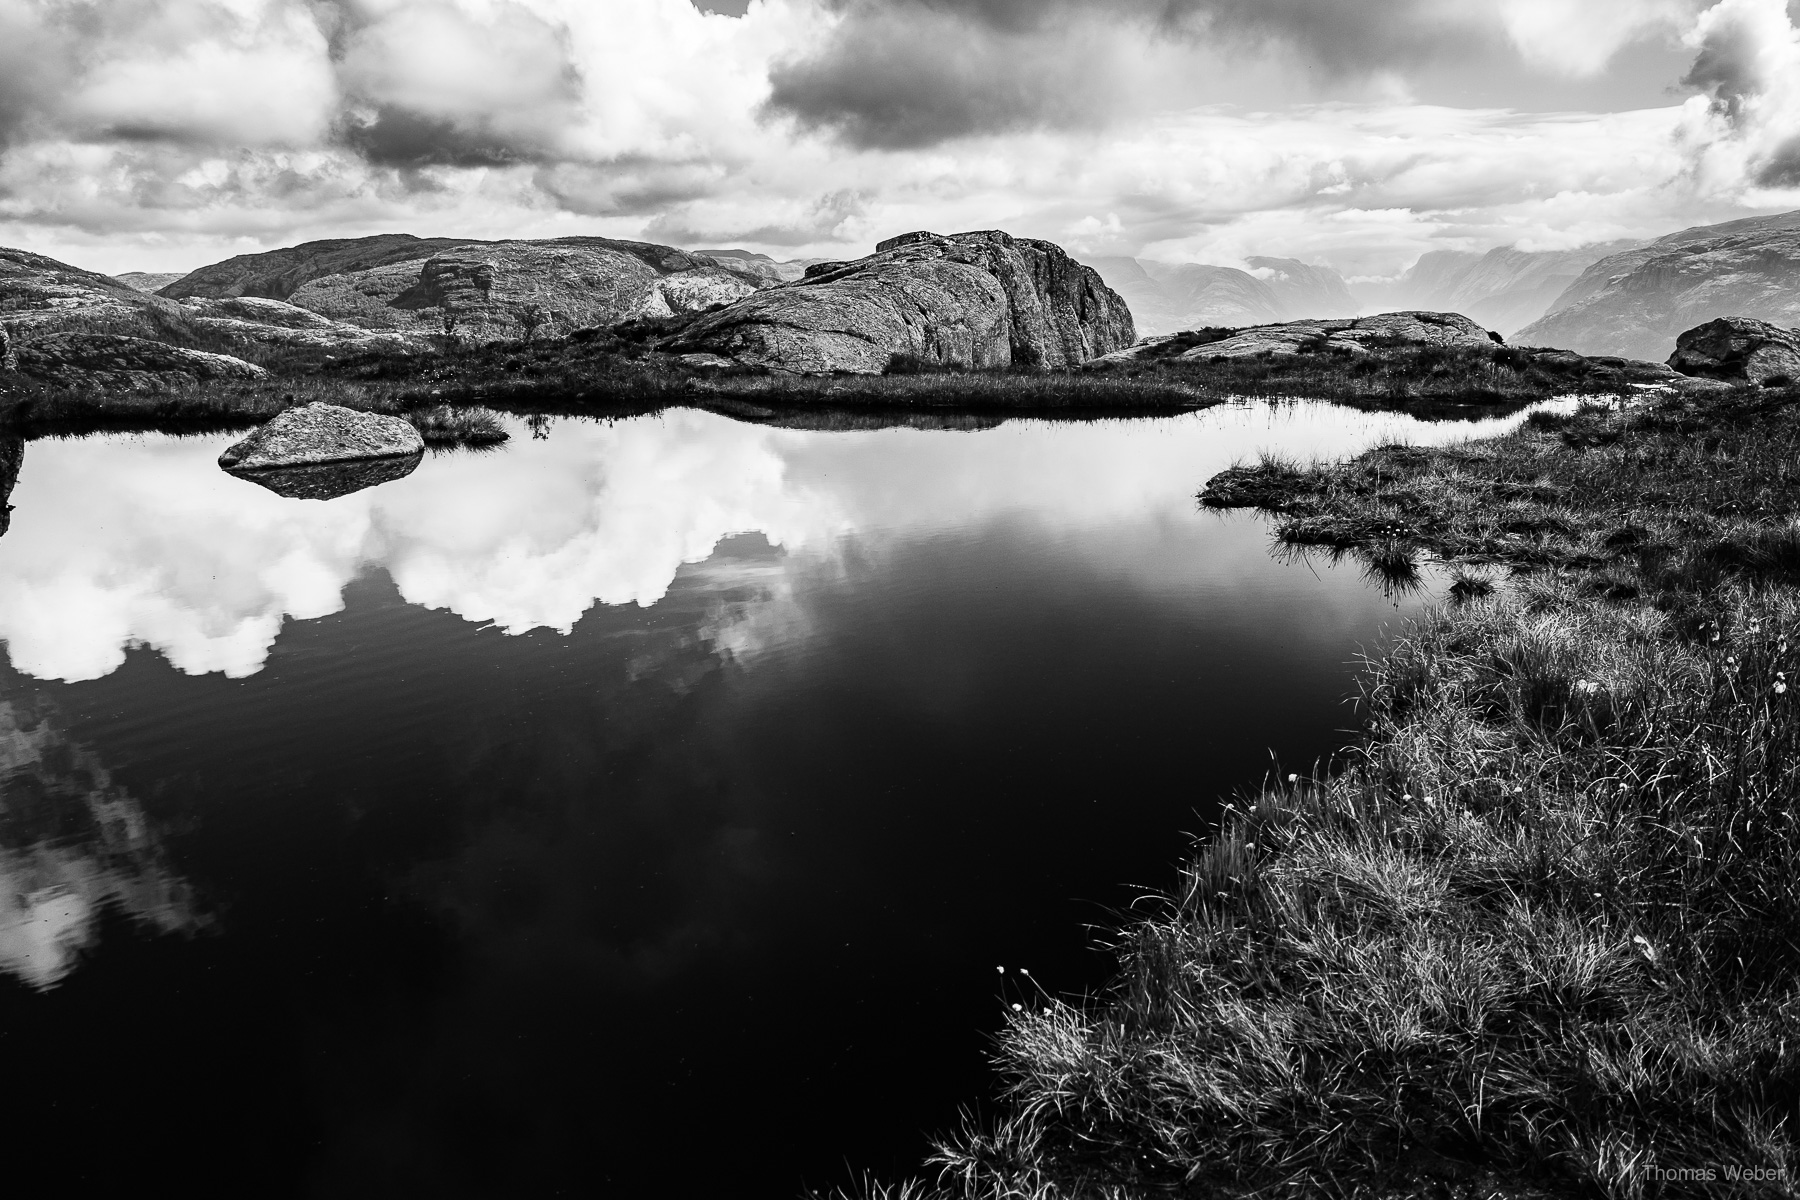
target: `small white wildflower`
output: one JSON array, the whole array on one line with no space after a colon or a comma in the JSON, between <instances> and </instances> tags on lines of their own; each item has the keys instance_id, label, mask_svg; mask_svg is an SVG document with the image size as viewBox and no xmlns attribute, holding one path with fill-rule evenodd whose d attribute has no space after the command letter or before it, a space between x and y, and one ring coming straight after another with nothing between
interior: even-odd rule
<instances>
[{"instance_id":1,"label":"small white wildflower","mask_svg":"<svg viewBox=\"0 0 1800 1200\"><path fill-rule=\"evenodd\" d=\"M1018 971L1021 975L1029 976L1030 974L1029 970L1024 968L1019 968Z\"/></svg>"},{"instance_id":2,"label":"small white wildflower","mask_svg":"<svg viewBox=\"0 0 1800 1200\"><path fill-rule=\"evenodd\" d=\"M1023 1006L1019 1003L1013 1003L1011 1006L1012 1010L1016 1012L1023 1012Z\"/></svg>"},{"instance_id":3,"label":"small white wildflower","mask_svg":"<svg viewBox=\"0 0 1800 1200\"><path fill-rule=\"evenodd\" d=\"M1004 974L1005 970L1004 966L1002 965L996 968L998 973Z\"/></svg>"},{"instance_id":4,"label":"small white wildflower","mask_svg":"<svg viewBox=\"0 0 1800 1200\"><path fill-rule=\"evenodd\" d=\"M1776 694L1784 694L1787 689L1787 684L1783 681L1779 680L1773 685L1773 689Z\"/></svg>"},{"instance_id":5,"label":"small white wildflower","mask_svg":"<svg viewBox=\"0 0 1800 1200\"><path fill-rule=\"evenodd\" d=\"M1289 783L1296 783L1299 778L1297 774L1290 774L1287 778Z\"/></svg>"},{"instance_id":6,"label":"small white wildflower","mask_svg":"<svg viewBox=\"0 0 1800 1200\"><path fill-rule=\"evenodd\" d=\"M1409 801L1413 798L1410 793L1404 793L1402 797L1402 801Z\"/></svg>"}]
</instances>

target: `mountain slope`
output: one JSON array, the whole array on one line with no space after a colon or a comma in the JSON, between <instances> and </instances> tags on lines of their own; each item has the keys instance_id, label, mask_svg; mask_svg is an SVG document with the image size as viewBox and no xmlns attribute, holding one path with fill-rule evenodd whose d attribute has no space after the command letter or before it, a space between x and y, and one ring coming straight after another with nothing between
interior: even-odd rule
<instances>
[{"instance_id":1,"label":"mountain slope","mask_svg":"<svg viewBox=\"0 0 1800 1200\"><path fill-rule=\"evenodd\" d=\"M190 340L194 331L181 306L163 298L142 292L116 279L18 249L0 248L0 320L23 341L56 332L91 332L178 341Z\"/></svg>"},{"instance_id":2,"label":"mountain slope","mask_svg":"<svg viewBox=\"0 0 1800 1200\"><path fill-rule=\"evenodd\" d=\"M449 331L478 341L514 336L541 328L554 333L629 319L698 311L730 302L779 281L779 271L762 263L731 257L698 255L656 244L593 237L487 242L464 239L421 239L407 235L380 235L361 239L322 241L233 259L201 268L162 290L164 297L217 299L251 296L284 301L328 318L367 329L420 337Z\"/></svg>"},{"instance_id":3,"label":"mountain slope","mask_svg":"<svg viewBox=\"0 0 1800 1200\"><path fill-rule=\"evenodd\" d=\"M1649 359L1667 358L1681 332L1722 316L1750 317L1784 326L1800 325L1800 211L1687 229L1596 262L1562 293L1545 316L1518 332L1517 340L1566 348L1589 354L1610 354Z\"/></svg>"},{"instance_id":4,"label":"mountain slope","mask_svg":"<svg viewBox=\"0 0 1800 1200\"><path fill-rule=\"evenodd\" d=\"M1379 309L1422 309L1460 312L1507 336L1543 315L1557 298L1594 262L1638 245L1632 242L1611 242L1562 251L1524 251L1508 246L1481 253L1462 251L1434 251L1424 254L1397 280L1361 285L1356 292L1365 305Z\"/></svg>"}]
</instances>

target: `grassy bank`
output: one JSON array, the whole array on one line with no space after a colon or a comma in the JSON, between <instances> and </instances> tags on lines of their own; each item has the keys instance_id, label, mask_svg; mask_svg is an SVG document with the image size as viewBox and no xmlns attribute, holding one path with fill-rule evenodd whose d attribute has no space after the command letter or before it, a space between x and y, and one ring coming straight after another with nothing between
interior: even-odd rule
<instances>
[{"instance_id":1,"label":"grassy bank","mask_svg":"<svg viewBox=\"0 0 1800 1200\"><path fill-rule=\"evenodd\" d=\"M1045 1000L1010 1017L997 1049L1005 1088L995 1116L940 1146L936 1177L904 1189L917 1196L1782 1196L1800 1173L1800 843L1793 830L1800 779L1800 485L1800 393L1751 392L1534 419L1509 437L1438 450L1386 447L1336 467L1265 463L1231 472L1207 490L1212 504L1256 504L1276 513L1278 537L1396 569L1428 552L1462 563L1462 599L1397 633L1366 671L1362 743L1318 778L1287 775L1235 803L1159 908L1117 933L1119 974L1108 994L1083 1006Z\"/></svg>"}]
</instances>

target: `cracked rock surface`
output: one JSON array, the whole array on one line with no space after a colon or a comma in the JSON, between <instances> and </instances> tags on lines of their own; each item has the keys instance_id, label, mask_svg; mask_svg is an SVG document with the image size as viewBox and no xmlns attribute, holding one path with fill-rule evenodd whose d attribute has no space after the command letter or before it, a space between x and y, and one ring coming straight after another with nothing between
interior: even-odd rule
<instances>
[{"instance_id":1,"label":"cracked rock surface","mask_svg":"<svg viewBox=\"0 0 1800 1200\"><path fill-rule=\"evenodd\" d=\"M802 280L750 294L730 306L701 315L664 346L673 352L715 354L741 364L797 373L880 373L898 357L960 367L1071 366L1131 345L1137 336L1129 307L1092 271L1049 242L984 231L945 236L915 232L879 243L875 254L854 262L814 264Z\"/></svg>"}]
</instances>

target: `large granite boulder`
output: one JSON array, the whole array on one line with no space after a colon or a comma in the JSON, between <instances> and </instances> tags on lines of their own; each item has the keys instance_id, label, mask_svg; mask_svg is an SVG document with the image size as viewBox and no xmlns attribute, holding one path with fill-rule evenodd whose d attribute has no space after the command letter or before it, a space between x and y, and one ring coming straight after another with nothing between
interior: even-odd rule
<instances>
[{"instance_id":1,"label":"large granite boulder","mask_svg":"<svg viewBox=\"0 0 1800 1200\"><path fill-rule=\"evenodd\" d=\"M1559 296L1547 314L1512 336L1517 343L1565 347L1588 355L1607 354L1643 359L1665 359L1681 333L1721 316L1749 317L1783 326L1800 325L1800 211L1685 230L1596 262Z\"/></svg>"},{"instance_id":2,"label":"large granite boulder","mask_svg":"<svg viewBox=\"0 0 1800 1200\"><path fill-rule=\"evenodd\" d=\"M1286 357L1323 352L1338 352L1357 355L1388 347L1431 346L1492 350L1501 339L1465 317L1455 313L1401 312L1364 317L1327 320L1307 320L1251 327L1197 342L1190 334L1161 335L1101 357L1095 365L1131 362L1144 359L1212 360L1246 358L1259 356Z\"/></svg>"},{"instance_id":3,"label":"large granite boulder","mask_svg":"<svg viewBox=\"0 0 1800 1200\"><path fill-rule=\"evenodd\" d=\"M1800 383L1800 332L1748 317L1722 317L1683 332L1677 340L1677 347L1667 364L1684 375L1761 384L1777 378Z\"/></svg>"},{"instance_id":4,"label":"large granite boulder","mask_svg":"<svg viewBox=\"0 0 1800 1200\"><path fill-rule=\"evenodd\" d=\"M1095 273L1049 242L986 231L944 236L920 232L880 242L874 255L852 262L813 264L800 281L754 293L725 308L698 317L664 346L673 352L715 354L741 364L797 373L880 373L899 357L962 367L1071 366L1131 344L1136 336L1130 309Z\"/></svg>"},{"instance_id":5,"label":"large granite boulder","mask_svg":"<svg viewBox=\"0 0 1800 1200\"><path fill-rule=\"evenodd\" d=\"M50 386L99 388L134 391L153 390L177 383L223 380L255 380L267 377L266 369L230 355L186 349L153 339L105 333L59 332L19 339L16 352L20 373Z\"/></svg>"},{"instance_id":6,"label":"large granite boulder","mask_svg":"<svg viewBox=\"0 0 1800 1200\"><path fill-rule=\"evenodd\" d=\"M423 453L424 443L416 427L402 418L362 412L317 401L288 409L224 451L218 461L222 467L239 472L416 455Z\"/></svg>"}]
</instances>

